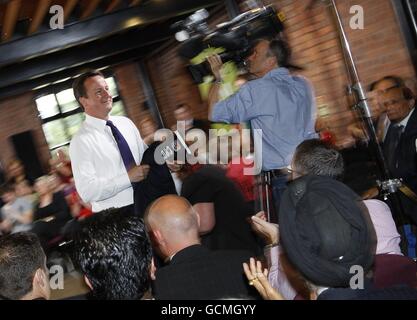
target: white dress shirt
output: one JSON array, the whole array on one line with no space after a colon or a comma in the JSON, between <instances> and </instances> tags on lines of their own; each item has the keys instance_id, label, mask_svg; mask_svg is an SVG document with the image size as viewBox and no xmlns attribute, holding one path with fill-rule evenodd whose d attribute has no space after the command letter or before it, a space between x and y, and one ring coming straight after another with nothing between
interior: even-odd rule
<instances>
[{"instance_id":1,"label":"white dress shirt","mask_svg":"<svg viewBox=\"0 0 417 320\"><path fill-rule=\"evenodd\" d=\"M182 184L182 180L177 176L179 175L175 172L170 172L174 183L175 184L175 188L178 195L181 195Z\"/></svg>"},{"instance_id":2,"label":"white dress shirt","mask_svg":"<svg viewBox=\"0 0 417 320\"><path fill-rule=\"evenodd\" d=\"M398 126L402 126L403 127L402 131L403 133L407 125L412 113L413 113L414 109L414 107L405 118L401 121L397 123ZM389 127L391 123L387 117L387 119L386 124L384 130L384 141L386 136L386 135L388 131Z\"/></svg>"},{"instance_id":3,"label":"white dress shirt","mask_svg":"<svg viewBox=\"0 0 417 320\"><path fill-rule=\"evenodd\" d=\"M91 203L93 212L97 212L106 209L114 207L122 207L133 203L133 189L117 145L110 128L104 120L93 117L86 114L86 119L77 133L73 138L70 145L70 155L76 188L83 201ZM137 128L131 120L125 117L118 116L110 117L109 118L122 134L126 140L130 148L137 166L139 165L146 147Z\"/></svg>"}]
</instances>

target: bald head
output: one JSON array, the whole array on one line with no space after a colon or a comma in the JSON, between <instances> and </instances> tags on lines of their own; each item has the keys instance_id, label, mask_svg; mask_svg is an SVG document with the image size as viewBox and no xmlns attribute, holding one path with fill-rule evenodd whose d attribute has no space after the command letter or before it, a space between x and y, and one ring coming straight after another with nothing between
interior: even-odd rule
<instances>
[{"instance_id":1,"label":"bald head","mask_svg":"<svg viewBox=\"0 0 417 320\"><path fill-rule=\"evenodd\" d=\"M170 243L178 240L189 240L194 241L199 238L198 231L199 225L198 218L191 205L185 198L174 195L168 195L161 197L152 203L145 214L145 222L149 230L159 230L162 234Z\"/></svg>"}]
</instances>

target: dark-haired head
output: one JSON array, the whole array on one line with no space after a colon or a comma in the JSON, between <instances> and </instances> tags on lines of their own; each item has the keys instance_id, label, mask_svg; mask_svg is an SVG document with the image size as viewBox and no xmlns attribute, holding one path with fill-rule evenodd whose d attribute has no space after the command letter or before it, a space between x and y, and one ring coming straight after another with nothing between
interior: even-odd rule
<instances>
[{"instance_id":1,"label":"dark-haired head","mask_svg":"<svg viewBox=\"0 0 417 320\"><path fill-rule=\"evenodd\" d=\"M111 300L133 300L140 299L149 288L152 258L151 245L142 220L138 217L133 216L130 208L110 209L96 214L84 222L81 229L76 235L73 243L74 259L86 278L87 283L92 290L92 297L96 299Z\"/></svg>"},{"instance_id":2,"label":"dark-haired head","mask_svg":"<svg viewBox=\"0 0 417 320\"><path fill-rule=\"evenodd\" d=\"M409 100L413 99L414 95L410 88L407 87L403 79L397 76L390 75L382 78L372 83L369 88L370 91L379 90L386 91L384 92L391 90L391 89L400 88L404 97L404 99Z\"/></svg>"},{"instance_id":3,"label":"dark-haired head","mask_svg":"<svg viewBox=\"0 0 417 320\"><path fill-rule=\"evenodd\" d=\"M272 38L259 38L252 45L251 53L250 54L245 61L248 71L252 74L258 77L262 77L275 68L280 67L302 70L303 69L290 63L291 57L291 50L287 42L282 39Z\"/></svg>"},{"instance_id":4,"label":"dark-haired head","mask_svg":"<svg viewBox=\"0 0 417 320\"><path fill-rule=\"evenodd\" d=\"M291 55L291 51L288 45L284 40L278 39L274 39L269 42L269 50L268 55L276 58L278 66L283 67L288 67Z\"/></svg>"},{"instance_id":5,"label":"dark-haired head","mask_svg":"<svg viewBox=\"0 0 417 320\"><path fill-rule=\"evenodd\" d=\"M0 197L1 197L3 202L6 203L12 202L14 201L16 197L15 186L13 183L7 182L6 183L0 186Z\"/></svg>"},{"instance_id":6,"label":"dark-haired head","mask_svg":"<svg viewBox=\"0 0 417 320\"><path fill-rule=\"evenodd\" d=\"M298 145L295 151L293 159L293 170L302 175L311 174L313 175L329 177L335 179L341 179L344 172L344 163L342 155L334 148L328 144L318 139L310 139L304 141Z\"/></svg>"},{"instance_id":7,"label":"dark-haired head","mask_svg":"<svg viewBox=\"0 0 417 320\"><path fill-rule=\"evenodd\" d=\"M25 232L21 232L0 237L0 299L4 299L17 300L26 298L31 299L40 298L49 299L50 291L49 287L48 274L46 270L46 257L44 252L36 235L32 233Z\"/></svg>"},{"instance_id":8,"label":"dark-haired head","mask_svg":"<svg viewBox=\"0 0 417 320\"><path fill-rule=\"evenodd\" d=\"M85 86L85 81L91 77L100 76L104 78L104 76L100 71L96 70L90 70L85 72L79 76L74 81L72 86L74 95L81 108L83 108L83 106L80 101L80 98L83 97L87 98L87 90Z\"/></svg>"},{"instance_id":9,"label":"dark-haired head","mask_svg":"<svg viewBox=\"0 0 417 320\"><path fill-rule=\"evenodd\" d=\"M415 105L415 98L413 93L411 89L406 86L403 79L399 77L393 76L387 76L375 82L370 86L371 90L377 90L379 94L378 96L378 100L386 113L390 121L394 123L398 123L404 119L408 116Z\"/></svg>"},{"instance_id":10,"label":"dark-haired head","mask_svg":"<svg viewBox=\"0 0 417 320\"><path fill-rule=\"evenodd\" d=\"M2 196L6 193L14 193L15 191L15 187L13 183L7 182L0 186L0 196Z\"/></svg>"}]
</instances>

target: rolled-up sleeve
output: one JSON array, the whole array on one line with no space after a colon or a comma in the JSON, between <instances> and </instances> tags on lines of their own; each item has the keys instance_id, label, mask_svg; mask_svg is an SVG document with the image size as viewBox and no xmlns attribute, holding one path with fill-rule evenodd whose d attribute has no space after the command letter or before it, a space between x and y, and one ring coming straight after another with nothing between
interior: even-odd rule
<instances>
[{"instance_id":1,"label":"rolled-up sleeve","mask_svg":"<svg viewBox=\"0 0 417 320\"><path fill-rule=\"evenodd\" d=\"M114 196L124 189L131 187L131 183L127 173L125 172L119 175L111 177L101 176L96 170L92 159L94 158L91 153L91 150L86 143L79 139L71 142L70 149L70 155L75 183L77 191L84 202L91 203L89 202L105 200Z\"/></svg>"}]
</instances>

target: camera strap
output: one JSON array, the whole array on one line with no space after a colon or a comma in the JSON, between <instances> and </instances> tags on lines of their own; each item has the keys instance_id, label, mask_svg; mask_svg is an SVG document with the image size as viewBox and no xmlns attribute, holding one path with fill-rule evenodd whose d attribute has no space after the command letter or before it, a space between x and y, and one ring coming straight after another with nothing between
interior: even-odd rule
<instances>
[{"instance_id":1,"label":"camera strap","mask_svg":"<svg viewBox=\"0 0 417 320\"><path fill-rule=\"evenodd\" d=\"M410 199L417 204L417 197L416 193L407 186L403 184L399 189L402 193Z\"/></svg>"}]
</instances>

